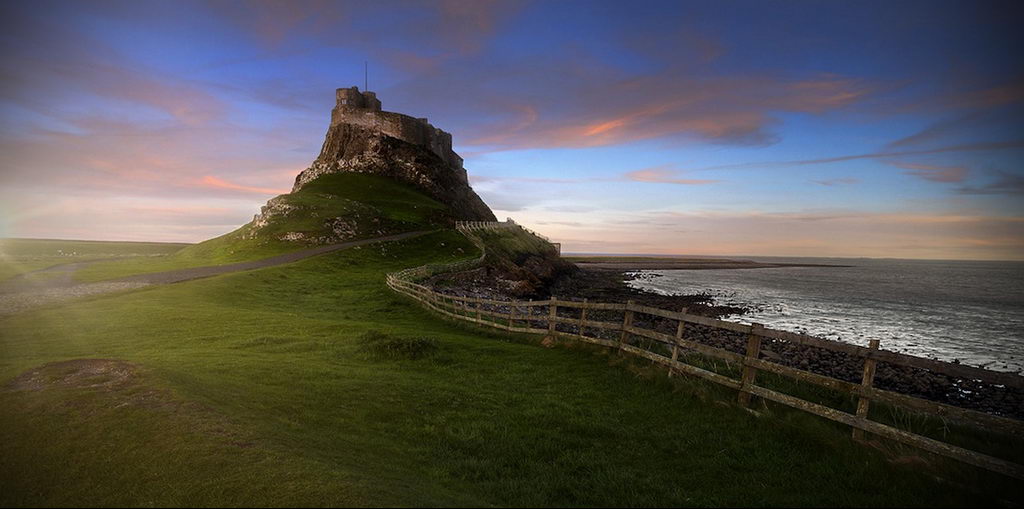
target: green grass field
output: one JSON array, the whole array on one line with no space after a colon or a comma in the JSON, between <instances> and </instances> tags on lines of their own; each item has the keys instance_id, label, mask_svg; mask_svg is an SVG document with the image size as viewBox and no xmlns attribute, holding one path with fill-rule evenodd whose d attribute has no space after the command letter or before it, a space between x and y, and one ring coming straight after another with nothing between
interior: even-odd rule
<instances>
[{"instance_id":1,"label":"green grass field","mask_svg":"<svg viewBox=\"0 0 1024 509\"><path fill-rule=\"evenodd\" d=\"M459 234L447 230L415 239L337 252L290 265L107 296L0 318L0 506L78 505L359 505L866 506L987 506L1014 493L1015 483L987 476L980 493L936 478L944 466L909 458L891 462L877 450L852 443L848 429L805 414L786 412L759 418L731 403L733 394L687 378L666 379L663 372L589 346L540 347L536 338L494 333L445 321L386 289L384 274L401 268L473 257L476 249ZM21 374L49 363L83 358L116 360L111 369L76 378L65 366L51 366L32 378Z\"/></svg>"},{"instance_id":2,"label":"green grass field","mask_svg":"<svg viewBox=\"0 0 1024 509\"><path fill-rule=\"evenodd\" d=\"M352 173L340 173L321 176L298 192L280 197L293 210L286 215L279 217L256 235L251 235L251 226L247 225L222 236L189 246L166 257L139 258L96 263L76 272L75 279L82 282L92 282L139 274L256 260L310 247L315 244L279 240L280 235L291 231L313 236L326 234L330 229L327 221L340 216L349 220L356 232L348 241L418 230L432 230L445 225L450 215L446 206L424 195L408 185L380 176Z\"/></svg>"},{"instance_id":3,"label":"green grass field","mask_svg":"<svg viewBox=\"0 0 1024 509\"><path fill-rule=\"evenodd\" d=\"M54 240L48 239L8 239L0 239L0 281L25 273L62 264L110 258L141 260L151 261L156 257L163 257L189 246L189 244L173 243L119 242Z\"/></svg>"}]
</instances>

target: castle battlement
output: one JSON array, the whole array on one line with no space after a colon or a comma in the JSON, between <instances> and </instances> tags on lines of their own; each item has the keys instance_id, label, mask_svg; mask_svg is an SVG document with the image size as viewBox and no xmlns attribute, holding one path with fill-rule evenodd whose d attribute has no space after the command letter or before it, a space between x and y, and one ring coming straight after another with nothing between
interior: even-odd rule
<instances>
[{"instance_id":1,"label":"castle battlement","mask_svg":"<svg viewBox=\"0 0 1024 509\"><path fill-rule=\"evenodd\" d=\"M373 91L360 92L357 86L336 89L336 105L332 112L331 125L350 124L372 129L386 135L414 144L426 147L454 168L464 173L462 158L452 151L452 135L431 125L426 118L416 118L398 113L382 111L381 102Z\"/></svg>"}]
</instances>

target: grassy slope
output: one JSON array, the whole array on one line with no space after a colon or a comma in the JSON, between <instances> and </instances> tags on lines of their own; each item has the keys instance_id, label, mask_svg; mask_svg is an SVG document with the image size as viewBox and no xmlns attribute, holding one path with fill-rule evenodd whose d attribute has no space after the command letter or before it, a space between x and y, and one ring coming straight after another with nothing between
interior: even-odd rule
<instances>
[{"instance_id":1,"label":"grassy slope","mask_svg":"<svg viewBox=\"0 0 1024 509\"><path fill-rule=\"evenodd\" d=\"M0 394L0 506L87 503L91 505L470 505L987 505L992 500L935 482L919 465L890 465L872 450L850 443L848 430L807 415L787 412L778 419L760 419L716 399L717 390L684 378L666 379L662 373L647 379L621 366L622 358L585 348L544 349L527 340L468 329L438 319L384 288L383 273L405 267L471 256L474 249L459 235L444 231L409 241L335 253L291 265L156 288L0 319L0 385L24 370L49 362L79 357L124 359L142 366L146 385L194 405L114 405L102 391L74 388ZM418 360L379 360L360 353L359 336L374 329L398 338L428 337L442 346L434 357Z\"/></svg>"},{"instance_id":2,"label":"grassy slope","mask_svg":"<svg viewBox=\"0 0 1024 509\"><path fill-rule=\"evenodd\" d=\"M277 236L286 232L321 233L326 229L325 221L331 218L344 217L357 224L359 233L353 240L409 231L433 229L445 223L446 207L409 186L380 176L347 173L324 175L308 184L298 193L286 195L285 202L300 209L265 227L257 238L247 238L251 227L247 225L227 234L186 248L165 258L137 259L96 263L79 271L75 276L77 280L87 282L97 281L137 274L201 266L218 265L264 258L309 247L308 243L280 241Z\"/></svg>"},{"instance_id":3,"label":"grassy slope","mask_svg":"<svg viewBox=\"0 0 1024 509\"><path fill-rule=\"evenodd\" d=\"M487 246L488 255L497 258L510 261L514 263L520 263L524 258L534 255L557 255L557 249L546 241L517 228L507 229L483 230L474 231L473 234L482 240Z\"/></svg>"},{"instance_id":4,"label":"grassy slope","mask_svg":"<svg viewBox=\"0 0 1024 509\"><path fill-rule=\"evenodd\" d=\"M189 245L178 243L118 242L39 239L0 239L0 282L20 274L63 264L115 257L149 257L169 255Z\"/></svg>"}]
</instances>

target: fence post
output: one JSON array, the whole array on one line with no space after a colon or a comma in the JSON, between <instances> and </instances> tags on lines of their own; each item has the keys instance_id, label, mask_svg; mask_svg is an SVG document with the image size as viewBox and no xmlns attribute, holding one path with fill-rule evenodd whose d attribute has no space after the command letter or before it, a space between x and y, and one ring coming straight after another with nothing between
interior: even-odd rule
<instances>
[{"instance_id":1,"label":"fence post","mask_svg":"<svg viewBox=\"0 0 1024 509\"><path fill-rule=\"evenodd\" d=\"M757 369L744 363L742 374L740 392L738 396L738 403L744 407L749 406L751 399L751 394L746 392L746 388L754 383L757 371ZM763 325L758 323L751 324L751 331L748 338L746 353L746 359L758 359L761 347L761 335L758 333L763 329Z\"/></svg>"},{"instance_id":2,"label":"fence post","mask_svg":"<svg viewBox=\"0 0 1024 509\"><path fill-rule=\"evenodd\" d=\"M555 296L551 296L550 301L549 315L548 322L548 335L554 335L556 322L555 320L557 315L557 299Z\"/></svg>"},{"instance_id":3,"label":"fence post","mask_svg":"<svg viewBox=\"0 0 1024 509\"><path fill-rule=\"evenodd\" d=\"M633 318L633 312L631 309L634 302L633 300L628 300L625 309L621 333L619 341L619 347L620 353L627 337L627 329L632 326Z\"/></svg>"},{"instance_id":4,"label":"fence post","mask_svg":"<svg viewBox=\"0 0 1024 509\"><path fill-rule=\"evenodd\" d=\"M866 357L864 361L862 381L862 387L867 388L872 388L876 369L876 360L870 357ZM860 418L867 418L870 404L870 398L862 395L858 401L856 412L856 416ZM863 440L865 437L864 431L858 428L853 428L852 436L854 440ZM869 348L872 350L878 350L879 346L879 340L875 339L869 341Z\"/></svg>"},{"instance_id":5,"label":"fence post","mask_svg":"<svg viewBox=\"0 0 1024 509\"><path fill-rule=\"evenodd\" d=\"M516 310L515 301L510 301L509 311L508 326L510 332L514 326L514 318Z\"/></svg>"},{"instance_id":6,"label":"fence post","mask_svg":"<svg viewBox=\"0 0 1024 509\"><path fill-rule=\"evenodd\" d=\"M476 304L476 317L478 321L482 321L482 310L483 302L479 300Z\"/></svg>"},{"instance_id":7,"label":"fence post","mask_svg":"<svg viewBox=\"0 0 1024 509\"><path fill-rule=\"evenodd\" d=\"M589 299L585 298L583 300L584 307L581 307L581 312L579 324L578 329L578 333L580 336L584 336L585 326L586 322L587 308L585 307Z\"/></svg>"},{"instance_id":8,"label":"fence post","mask_svg":"<svg viewBox=\"0 0 1024 509\"><path fill-rule=\"evenodd\" d=\"M671 358L672 364L670 364L668 371L668 377L672 377L674 373L674 366L678 359L679 342L683 337L686 323L684 319L679 318L675 339L677 340L673 345ZM688 307L683 307L680 312L680 313L684 315L688 312Z\"/></svg>"}]
</instances>

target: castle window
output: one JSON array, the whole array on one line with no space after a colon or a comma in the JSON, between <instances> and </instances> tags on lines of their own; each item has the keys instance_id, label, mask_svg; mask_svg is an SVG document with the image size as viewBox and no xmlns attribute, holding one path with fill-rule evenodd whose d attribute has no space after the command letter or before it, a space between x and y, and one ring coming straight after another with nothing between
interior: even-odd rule
<instances>
[{"instance_id":1,"label":"castle window","mask_svg":"<svg viewBox=\"0 0 1024 509\"><path fill-rule=\"evenodd\" d=\"M344 105L345 104L347 104L347 99L343 99L339 102Z\"/></svg>"}]
</instances>

